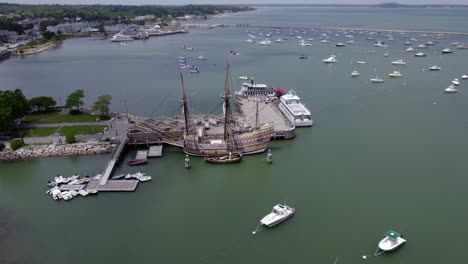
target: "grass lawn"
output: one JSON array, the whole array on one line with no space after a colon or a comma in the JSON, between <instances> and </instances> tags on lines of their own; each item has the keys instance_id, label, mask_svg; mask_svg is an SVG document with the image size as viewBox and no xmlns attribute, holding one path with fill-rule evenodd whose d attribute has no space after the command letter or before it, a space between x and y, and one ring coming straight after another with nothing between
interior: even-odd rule
<instances>
[{"instance_id":1,"label":"grass lawn","mask_svg":"<svg viewBox=\"0 0 468 264\"><path fill-rule=\"evenodd\" d=\"M82 113L78 114L70 115L70 114L58 116L56 118L52 118L45 120L37 122L39 123L49 124L52 123L58 123L77 122L95 122L97 117L94 115L85 113Z\"/></svg>"},{"instance_id":2,"label":"grass lawn","mask_svg":"<svg viewBox=\"0 0 468 264\"><path fill-rule=\"evenodd\" d=\"M103 131L106 126L104 125L96 125L92 126L66 126L61 128L60 133L63 136L67 136L65 135L69 134L73 132L75 135L86 134L96 134L102 131Z\"/></svg>"},{"instance_id":3,"label":"grass lawn","mask_svg":"<svg viewBox=\"0 0 468 264\"><path fill-rule=\"evenodd\" d=\"M33 128L23 129L23 137L44 137L52 135L57 129L57 127L35 127L37 128ZM15 131L13 134L14 137L21 137L21 135L19 132Z\"/></svg>"},{"instance_id":4,"label":"grass lawn","mask_svg":"<svg viewBox=\"0 0 468 264\"><path fill-rule=\"evenodd\" d=\"M29 123L37 121L41 119L47 118L61 114L60 113L59 111L55 111L53 112L42 112L32 113L24 117L24 121Z\"/></svg>"}]
</instances>

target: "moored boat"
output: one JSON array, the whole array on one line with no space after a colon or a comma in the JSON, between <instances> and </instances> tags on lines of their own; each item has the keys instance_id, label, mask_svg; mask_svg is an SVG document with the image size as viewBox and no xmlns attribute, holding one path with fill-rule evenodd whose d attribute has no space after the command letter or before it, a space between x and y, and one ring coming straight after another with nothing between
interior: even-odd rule
<instances>
[{"instance_id":1,"label":"moored boat","mask_svg":"<svg viewBox=\"0 0 468 264\"><path fill-rule=\"evenodd\" d=\"M406 240L402 238L402 236L398 233L392 230L390 230L385 233L385 238L380 241L378 245L379 249L383 251L391 251L396 249L406 242Z\"/></svg>"},{"instance_id":2,"label":"moored boat","mask_svg":"<svg viewBox=\"0 0 468 264\"><path fill-rule=\"evenodd\" d=\"M395 72L388 74L389 77L398 78L396 77L400 77L403 75L398 71L393 71Z\"/></svg>"},{"instance_id":3,"label":"moored boat","mask_svg":"<svg viewBox=\"0 0 468 264\"><path fill-rule=\"evenodd\" d=\"M370 82L375 83L382 83L383 81L384 80L377 76L374 78L370 79Z\"/></svg>"},{"instance_id":4,"label":"moored boat","mask_svg":"<svg viewBox=\"0 0 468 264\"><path fill-rule=\"evenodd\" d=\"M356 77L360 75L361 74L357 71L353 71L351 75L351 77Z\"/></svg>"},{"instance_id":5,"label":"moored boat","mask_svg":"<svg viewBox=\"0 0 468 264\"><path fill-rule=\"evenodd\" d=\"M270 227L274 226L286 220L295 214L295 209L288 206L286 205L278 204L273 207L273 208L272 212L261 219L260 222L263 225Z\"/></svg>"},{"instance_id":6,"label":"moored boat","mask_svg":"<svg viewBox=\"0 0 468 264\"><path fill-rule=\"evenodd\" d=\"M444 90L446 94L447 93L454 93L458 92L458 88L456 87L452 84L450 84L449 87L448 87Z\"/></svg>"},{"instance_id":7,"label":"moored boat","mask_svg":"<svg viewBox=\"0 0 468 264\"><path fill-rule=\"evenodd\" d=\"M234 154L230 153L230 154L226 156L214 157L205 157L204 160L209 163L220 164L228 164L240 162L242 158L242 155L240 154Z\"/></svg>"},{"instance_id":8,"label":"moored boat","mask_svg":"<svg viewBox=\"0 0 468 264\"><path fill-rule=\"evenodd\" d=\"M128 163L127 161L127 165L131 166L142 165L146 164L147 162L147 160L145 159L136 159L134 160L130 160Z\"/></svg>"}]
</instances>

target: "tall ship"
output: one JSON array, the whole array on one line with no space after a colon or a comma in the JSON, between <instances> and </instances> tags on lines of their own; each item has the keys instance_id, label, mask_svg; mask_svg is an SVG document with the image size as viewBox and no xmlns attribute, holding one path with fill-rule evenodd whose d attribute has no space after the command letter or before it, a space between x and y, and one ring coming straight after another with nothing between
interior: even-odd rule
<instances>
[{"instance_id":1,"label":"tall ship","mask_svg":"<svg viewBox=\"0 0 468 264\"><path fill-rule=\"evenodd\" d=\"M120 32L116 34L111 38L112 43L113 42L117 42L132 41L134 40L134 38L130 36L124 35L124 34Z\"/></svg>"},{"instance_id":2,"label":"tall ship","mask_svg":"<svg viewBox=\"0 0 468 264\"><path fill-rule=\"evenodd\" d=\"M281 96L279 106L278 106L280 110L289 121L296 126L312 126L313 122L310 111L300 102L300 97L298 97L296 93L292 90L285 95Z\"/></svg>"},{"instance_id":3,"label":"tall ship","mask_svg":"<svg viewBox=\"0 0 468 264\"><path fill-rule=\"evenodd\" d=\"M182 73L181 76L182 100L181 99L182 108L185 124L185 130L183 144L183 151L187 154L194 156L215 157L236 155L240 156L264 152L270 139L274 136L274 122L256 125L254 128L245 128L237 125L235 120L232 115L230 104L230 100L231 96L228 87L229 65L227 63L223 97L223 128L217 131L206 131L203 126L198 126L190 127L189 116L187 104L187 99L183 82Z\"/></svg>"}]
</instances>

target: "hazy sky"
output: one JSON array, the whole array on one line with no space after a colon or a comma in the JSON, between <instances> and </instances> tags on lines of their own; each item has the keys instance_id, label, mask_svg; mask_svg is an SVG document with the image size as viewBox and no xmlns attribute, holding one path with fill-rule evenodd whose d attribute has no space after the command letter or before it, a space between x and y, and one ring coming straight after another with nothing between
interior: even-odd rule
<instances>
[{"instance_id":1,"label":"hazy sky","mask_svg":"<svg viewBox=\"0 0 468 264\"><path fill-rule=\"evenodd\" d=\"M346 0L244 0L240 1L218 0L0 0L0 2L38 4L36 3L47 4L51 4L55 3L64 4L125 4L191 4L233 4L237 3L260 4L290 4L294 3L303 4L376 4L386 2L395 2L403 4L461 4L468 5L468 0L350 0L352 1Z\"/></svg>"}]
</instances>

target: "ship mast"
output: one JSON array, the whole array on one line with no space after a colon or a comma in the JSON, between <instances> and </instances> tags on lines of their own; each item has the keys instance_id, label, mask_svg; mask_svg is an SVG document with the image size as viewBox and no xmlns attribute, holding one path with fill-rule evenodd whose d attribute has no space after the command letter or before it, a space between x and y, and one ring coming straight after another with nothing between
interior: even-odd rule
<instances>
[{"instance_id":1,"label":"ship mast","mask_svg":"<svg viewBox=\"0 0 468 264\"><path fill-rule=\"evenodd\" d=\"M188 101L185 93L185 89L184 84L182 72L180 72L181 87L182 97L181 101L180 101L182 105L182 109L184 117L185 127L185 132L187 136L189 134L188 129L188 112L187 101Z\"/></svg>"},{"instance_id":2,"label":"ship mast","mask_svg":"<svg viewBox=\"0 0 468 264\"><path fill-rule=\"evenodd\" d=\"M224 93L223 97L224 101L224 139L227 143L228 134L227 129L228 118L229 102L229 96L230 98L228 87L229 63L227 63L226 66L226 70L224 88Z\"/></svg>"}]
</instances>

